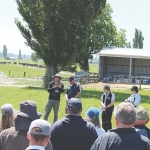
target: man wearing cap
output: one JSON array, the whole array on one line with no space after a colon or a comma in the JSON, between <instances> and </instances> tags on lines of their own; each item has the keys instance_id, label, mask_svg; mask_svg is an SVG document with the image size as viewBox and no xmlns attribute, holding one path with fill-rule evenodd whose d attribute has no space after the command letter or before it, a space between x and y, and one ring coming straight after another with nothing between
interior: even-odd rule
<instances>
[{"instance_id":1,"label":"man wearing cap","mask_svg":"<svg viewBox=\"0 0 150 150\"><path fill-rule=\"evenodd\" d=\"M148 137L150 140L150 129L147 128L146 125L149 121L149 115L148 110L147 110L142 107L136 107L136 120L134 124L134 126L137 130L138 128L139 133L144 136Z\"/></svg>"},{"instance_id":2,"label":"man wearing cap","mask_svg":"<svg viewBox=\"0 0 150 150\"><path fill-rule=\"evenodd\" d=\"M0 150L24 150L29 146L29 142L27 138L27 133L29 129L29 127L32 121L33 121L40 118L42 114L38 112L37 111L36 103L32 101L28 100L30 101L24 101L20 103L20 111L17 111L15 112L17 116L16 115L15 122L15 127L10 128L5 130L0 133ZM45 150L50 150L48 149L52 146L51 145L49 142Z\"/></svg>"},{"instance_id":3,"label":"man wearing cap","mask_svg":"<svg viewBox=\"0 0 150 150\"><path fill-rule=\"evenodd\" d=\"M82 109L82 105L81 100L80 100L76 98L72 98L68 101L67 108L68 115L64 118L54 123L52 127L51 138L52 145L54 150L90 150L91 147L93 143L97 138L98 137L94 126L92 123L84 121L81 116Z\"/></svg>"},{"instance_id":4,"label":"man wearing cap","mask_svg":"<svg viewBox=\"0 0 150 150\"><path fill-rule=\"evenodd\" d=\"M129 102L130 102L136 107L140 104L141 100L141 98L139 94L138 93L139 91L137 86L132 86L131 91L132 95L124 101Z\"/></svg>"},{"instance_id":5,"label":"man wearing cap","mask_svg":"<svg viewBox=\"0 0 150 150\"><path fill-rule=\"evenodd\" d=\"M48 117L53 107L54 114L54 117L53 122L56 122L58 118L58 114L60 102L60 93L63 92L64 92L64 85L60 82L61 78L57 73L53 78L54 78L54 81L51 81L48 86L49 97L45 110L44 120L48 120Z\"/></svg>"},{"instance_id":6,"label":"man wearing cap","mask_svg":"<svg viewBox=\"0 0 150 150\"><path fill-rule=\"evenodd\" d=\"M51 129L51 124L50 126L49 122L46 121L41 119L36 119L38 120L33 121L30 126L29 129L28 134L27 132L27 137L29 141L29 147L25 150L45 150L45 148L47 145L50 139ZM53 150L51 149L53 148L49 149L49 150Z\"/></svg>"},{"instance_id":7,"label":"man wearing cap","mask_svg":"<svg viewBox=\"0 0 150 150\"><path fill-rule=\"evenodd\" d=\"M65 96L67 102L70 100L68 99L75 98L79 98L81 93L81 85L79 83L75 82L74 77L70 77L69 80L70 84L67 89Z\"/></svg>"}]
</instances>

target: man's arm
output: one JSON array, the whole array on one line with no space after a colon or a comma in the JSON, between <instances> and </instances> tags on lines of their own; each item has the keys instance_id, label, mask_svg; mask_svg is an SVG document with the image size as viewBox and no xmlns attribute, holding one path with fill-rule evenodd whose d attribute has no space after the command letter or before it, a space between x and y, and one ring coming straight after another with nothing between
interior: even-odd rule
<instances>
[{"instance_id":1,"label":"man's arm","mask_svg":"<svg viewBox=\"0 0 150 150\"><path fill-rule=\"evenodd\" d=\"M81 92L78 92L75 96L75 98L79 98L81 94Z\"/></svg>"},{"instance_id":2,"label":"man's arm","mask_svg":"<svg viewBox=\"0 0 150 150\"><path fill-rule=\"evenodd\" d=\"M52 86L52 85L51 81L48 86L48 90L46 91L50 92L53 91L56 87L57 86Z\"/></svg>"},{"instance_id":3,"label":"man's arm","mask_svg":"<svg viewBox=\"0 0 150 150\"><path fill-rule=\"evenodd\" d=\"M64 92L64 86L61 82L58 86L60 92Z\"/></svg>"},{"instance_id":4,"label":"man's arm","mask_svg":"<svg viewBox=\"0 0 150 150\"><path fill-rule=\"evenodd\" d=\"M78 89L77 93L74 98L79 98L81 94L81 86L82 85L78 84Z\"/></svg>"},{"instance_id":5,"label":"man's arm","mask_svg":"<svg viewBox=\"0 0 150 150\"><path fill-rule=\"evenodd\" d=\"M68 96L69 95L65 94L65 98L67 102L69 99L68 100Z\"/></svg>"}]
</instances>

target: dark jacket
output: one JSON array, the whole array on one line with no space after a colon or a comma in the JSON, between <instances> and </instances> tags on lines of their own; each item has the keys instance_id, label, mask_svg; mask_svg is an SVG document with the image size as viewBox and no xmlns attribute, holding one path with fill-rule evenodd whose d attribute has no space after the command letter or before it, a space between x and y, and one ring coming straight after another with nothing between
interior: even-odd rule
<instances>
[{"instance_id":1,"label":"dark jacket","mask_svg":"<svg viewBox=\"0 0 150 150\"><path fill-rule=\"evenodd\" d=\"M75 82L75 84L71 86L70 84L68 87L66 93L68 95L68 99L74 98L78 92L81 92L81 85L79 83Z\"/></svg>"},{"instance_id":2,"label":"dark jacket","mask_svg":"<svg viewBox=\"0 0 150 150\"><path fill-rule=\"evenodd\" d=\"M133 128L123 129L125 128L120 128L116 129L112 129L109 138L106 148L106 150L150 150L150 142L148 138L141 135L137 133L135 129ZM103 138L105 138L105 134L104 134L98 138L93 145L91 149L92 150L99 150L99 148Z\"/></svg>"},{"instance_id":3,"label":"dark jacket","mask_svg":"<svg viewBox=\"0 0 150 150\"><path fill-rule=\"evenodd\" d=\"M19 116L17 116L17 120L15 121L16 127L13 127L5 130L0 133L0 150L24 150L29 146L29 142L27 138L27 133L29 129L30 123L31 125L32 120L30 120L30 119ZM52 150L52 148L50 142L49 142L47 147L46 150ZM18 130L18 129L22 129L23 130Z\"/></svg>"},{"instance_id":4,"label":"dark jacket","mask_svg":"<svg viewBox=\"0 0 150 150\"><path fill-rule=\"evenodd\" d=\"M53 128L52 126L51 140L53 147L54 150L90 150L91 147L94 142L97 138L98 137L94 126L92 123L84 121L80 116L70 115L68 115L63 119L54 123Z\"/></svg>"},{"instance_id":5,"label":"dark jacket","mask_svg":"<svg viewBox=\"0 0 150 150\"><path fill-rule=\"evenodd\" d=\"M137 128L135 129L138 129L140 134L149 138L150 140L150 129L149 129L144 125L138 125L133 127Z\"/></svg>"},{"instance_id":6,"label":"dark jacket","mask_svg":"<svg viewBox=\"0 0 150 150\"><path fill-rule=\"evenodd\" d=\"M63 92L64 92L64 85L60 82L56 83L53 81L49 83L48 88L49 95L49 99L56 100L60 100L60 93ZM61 84L61 88L56 88L54 89L53 87L58 84Z\"/></svg>"},{"instance_id":7,"label":"dark jacket","mask_svg":"<svg viewBox=\"0 0 150 150\"><path fill-rule=\"evenodd\" d=\"M106 106L110 104L111 103L112 95L112 94L111 91L107 97L106 102ZM106 111L111 111L112 112L114 108L114 105L112 105L112 106L106 109ZM103 100L102 98L103 102L104 103L105 103L105 99L106 95L104 93L103 96Z\"/></svg>"}]
</instances>

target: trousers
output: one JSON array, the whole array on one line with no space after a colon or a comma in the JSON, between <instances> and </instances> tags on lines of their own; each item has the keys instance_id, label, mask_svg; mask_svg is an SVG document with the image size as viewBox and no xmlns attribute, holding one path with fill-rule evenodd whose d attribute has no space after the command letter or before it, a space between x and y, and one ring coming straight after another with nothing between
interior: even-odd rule
<instances>
[{"instance_id":1,"label":"trousers","mask_svg":"<svg viewBox=\"0 0 150 150\"><path fill-rule=\"evenodd\" d=\"M45 110L44 120L48 120L48 118L51 112L51 111L53 107L54 114L53 123L55 123L56 122L58 118L58 114L60 102L60 100L55 100L49 99L46 105Z\"/></svg>"},{"instance_id":2,"label":"trousers","mask_svg":"<svg viewBox=\"0 0 150 150\"><path fill-rule=\"evenodd\" d=\"M112 125L111 121L112 115L112 111L103 111L102 116L102 126L105 131L106 132L111 129L112 129Z\"/></svg>"}]
</instances>

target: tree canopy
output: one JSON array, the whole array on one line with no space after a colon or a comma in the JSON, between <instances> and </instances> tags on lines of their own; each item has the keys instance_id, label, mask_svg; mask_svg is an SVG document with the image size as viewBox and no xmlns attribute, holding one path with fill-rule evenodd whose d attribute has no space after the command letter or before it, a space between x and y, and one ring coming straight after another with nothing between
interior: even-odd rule
<instances>
[{"instance_id":1,"label":"tree canopy","mask_svg":"<svg viewBox=\"0 0 150 150\"><path fill-rule=\"evenodd\" d=\"M113 11L110 5L111 4L106 4L105 8L103 8L101 13L99 13L99 14L95 20L91 23L90 29L89 31L90 35L89 39L88 39L83 51L82 51L81 55L77 57L77 63L79 63L81 69L86 71L89 70L89 65L88 60L92 58L92 54L95 54L101 51L102 48L108 46L114 46L116 42L116 38L117 32L116 26L112 19L111 14Z\"/></svg>"},{"instance_id":2,"label":"tree canopy","mask_svg":"<svg viewBox=\"0 0 150 150\"><path fill-rule=\"evenodd\" d=\"M126 30L122 28L118 31L118 32L116 36L116 42L115 46L119 48L123 48L127 46L126 32Z\"/></svg>"},{"instance_id":3,"label":"tree canopy","mask_svg":"<svg viewBox=\"0 0 150 150\"><path fill-rule=\"evenodd\" d=\"M7 54L7 48L5 44L3 47L3 58L5 58L6 60Z\"/></svg>"},{"instance_id":4,"label":"tree canopy","mask_svg":"<svg viewBox=\"0 0 150 150\"><path fill-rule=\"evenodd\" d=\"M135 29L135 32L133 40L133 48L143 49L143 44L144 38L141 31L137 29Z\"/></svg>"},{"instance_id":5,"label":"tree canopy","mask_svg":"<svg viewBox=\"0 0 150 150\"><path fill-rule=\"evenodd\" d=\"M86 44L87 40L89 37L89 31L91 22L96 18L98 14L100 14L102 8L105 6L106 0L57 0L53 1L47 0L16 0L18 7L19 12L23 18L25 25L17 19L14 20L21 33L26 40L26 44L31 47L31 49L37 53L41 59L43 59L46 65L45 81L45 85L49 83L46 83L51 79L54 74L62 70L67 66L73 61L74 61L76 57L80 55Z\"/></svg>"}]
</instances>

